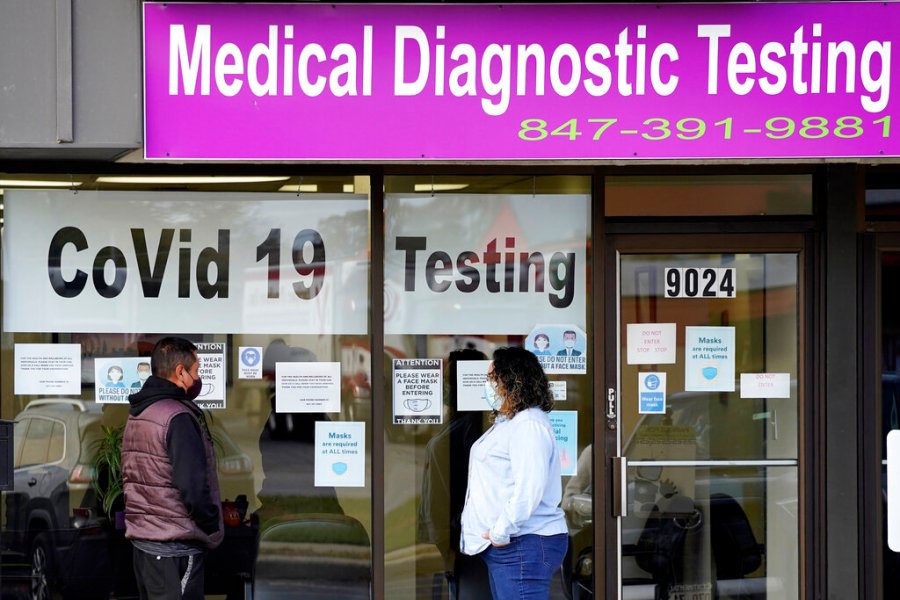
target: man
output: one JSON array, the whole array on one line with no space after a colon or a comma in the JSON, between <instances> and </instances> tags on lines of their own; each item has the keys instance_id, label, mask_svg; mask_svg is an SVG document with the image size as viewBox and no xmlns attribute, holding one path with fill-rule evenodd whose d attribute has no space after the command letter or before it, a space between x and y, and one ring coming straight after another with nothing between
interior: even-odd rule
<instances>
[{"instance_id":1,"label":"man","mask_svg":"<svg viewBox=\"0 0 900 600\"><path fill-rule=\"evenodd\" d=\"M132 383L130 388L138 389L142 388L144 384L151 374L151 366L149 362L141 362L137 364L136 369L138 381Z\"/></svg>"},{"instance_id":2,"label":"man","mask_svg":"<svg viewBox=\"0 0 900 600\"><path fill-rule=\"evenodd\" d=\"M140 600L201 600L204 596L204 562L206 551L221 543L224 533L214 451L203 413L192 401L199 393L202 383L198 373L199 365L196 346L183 338L165 337L156 344L151 355L152 373L141 390L129 396L130 408L122 443L122 464L125 493L126 538L132 540L135 572Z\"/></svg>"},{"instance_id":3,"label":"man","mask_svg":"<svg viewBox=\"0 0 900 600\"><path fill-rule=\"evenodd\" d=\"M575 349L577 335L575 331L571 330L566 330L563 334L564 349L559 351L556 355L561 356L580 356L581 352Z\"/></svg>"}]
</instances>

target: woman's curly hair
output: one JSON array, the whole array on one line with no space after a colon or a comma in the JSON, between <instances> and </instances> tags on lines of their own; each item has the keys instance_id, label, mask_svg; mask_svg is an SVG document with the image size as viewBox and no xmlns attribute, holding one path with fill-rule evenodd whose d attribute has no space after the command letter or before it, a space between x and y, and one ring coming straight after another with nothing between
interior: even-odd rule
<instances>
[{"instance_id":1,"label":"woman's curly hair","mask_svg":"<svg viewBox=\"0 0 900 600\"><path fill-rule=\"evenodd\" d=\"M548 380L537 358L532 352L519 347L506 347L495 350L493 357L493 371L490 377L499 383L501 393L506 401L504 413L509 419L519 412L535 406L548 413L553 408L553 399Z\"/></svg>"}]
</instances>

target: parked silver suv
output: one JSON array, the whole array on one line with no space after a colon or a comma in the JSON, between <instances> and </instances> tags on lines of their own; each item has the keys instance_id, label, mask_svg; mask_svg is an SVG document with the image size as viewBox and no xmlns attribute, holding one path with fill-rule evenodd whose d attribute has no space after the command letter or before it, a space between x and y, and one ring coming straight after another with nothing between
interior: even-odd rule
<instances>
[{"instance_id":1,"label":"parked silver suv","mask_svg":"<svg viewBox=\"0 0 900 600\"><path fill-rule=\"evenodd\" d=\"M115 406L121 413L104 419L103 406L93 402L64 398L32 400L14 419L14 490L3 494L5 515L2 536L4 589L9 587L9 578L26 580L31 600L64 598L93 599L135 595L131 558L131 544L124 539L124 530L118 529L102 514L92 483L94 475L93 458L103 433L101 425L124 423L127 406ZM207 591L239 597L252 572L255 559L255 527L244 524L226 528L226 540L207 560ZM211 420L211 430L216 450L222 499L254 494L252 462L216 421Z\"/></svg>"},{"instance_id":2,"label":"parked silver suv","mask_svg":"<svg viewBox=\"0 0 900 600\"><path fill-rule=\"evenodd\" d=\"M3 534L4 561L17 558L30 566L30 597L36 600L50 599L57 593L66 598L97 598L106 596L112 584L113 567L108 564L96 564L109 560L103 524L92 508L97 503L91 485L92 474L91 457L101 432L102 407L92 402L57 398L33 401L15 417L14 436L14 491L5 492L5 526Z\"/></svg>"}]
</instances>

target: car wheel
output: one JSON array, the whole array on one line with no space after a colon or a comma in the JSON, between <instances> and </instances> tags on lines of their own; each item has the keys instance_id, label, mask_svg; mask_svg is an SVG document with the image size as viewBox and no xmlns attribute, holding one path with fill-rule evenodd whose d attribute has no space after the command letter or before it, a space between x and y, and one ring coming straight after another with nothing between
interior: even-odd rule
<instances>
[{"instance_id":1,"label":"car wheel","mask_svg":"<svg viewBox=\"0 0 900 600\"><path fill-rule=\"evenodd\" d=\"M31 567L31 592L30 599L35 600L53 600L58 597L53 591L52 587L54 571L54 560L52 550L52 542L48 533L44 532L37 535L32 542L29 554Z\"/></svg>"}]
</instances>

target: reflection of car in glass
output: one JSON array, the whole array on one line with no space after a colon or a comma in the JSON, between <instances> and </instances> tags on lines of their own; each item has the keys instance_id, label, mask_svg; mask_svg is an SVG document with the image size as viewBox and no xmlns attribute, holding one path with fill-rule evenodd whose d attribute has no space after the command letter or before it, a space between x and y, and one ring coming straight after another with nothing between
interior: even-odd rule
<instances>
[{"instance_id":1,"label":"reflection of car in glass","mask_svg":"<svg viewBox=\"0 0 900 600\"><path fill-rule=\"evenodd\" d=\"M15 417L14 444L14 491L4 493L5 525L3 532L4 579L18 564L30 580L31 598L38 600L54 598L104 598L118 586L131 587L130 543L101 512L93 487L93 456L102 433L103 405L79 400L57 398L33 401ZM212 419L211 431L218 459L219 476L223 499L252 494L254 490L251 460ZM219 573L211 588L233 585L226 576L235 577L242 571L217 550L209 556L213 573ZM252 562L242 570L252 572ZM255 543L251 534L249 545Z\"/></svg>"},{"instance_id":2,"label":"reflection of car in glass","mask_svg":"<svg viewBox=\"0 0 900 600\"><path fill-rule=\"evenodd\" d=\"M289 600L306 597L368 598L371 576L371 547L368 533L359 521L347 515L328 513L285 514L267 522L260 535L259 552L254 584L254 597L258 600ZM331 591L315 593L325 585Z\"/></svg>"},{"instance_id":3,"label":"reflection of car in glass","mask_svg":"<svg viewBox=\"0 0 900 600\"><path fill-rule=\"evenodd\" d=\"M91 448L100 437L101 406L74 400L35 400L15 418L14 441L14 491L5 493L6 527L3 532L3 550L25 559L30 567L31 597L40 600L52 598L52 590L64 591L64 597L97 597L112 584L108 553L104 551L105 539L90 507L95 504L91 483ZM4 561L12 557L5 553Z\"/></svg>"},{"instance_id":4,"label":"reflection of car in glass","mask_svg":"<svg viewBox=\"0 0 900 600\"><path fill-rule=\"evenodd\" d=\"M351 339L341 345L341 390L342 402L341 411L343 420L352 421L363 421L368 419L371 412L371 384L369 379L371 370L371 353L367 345L369 340L360 341Z\"/></svg>"}]
</instances>

